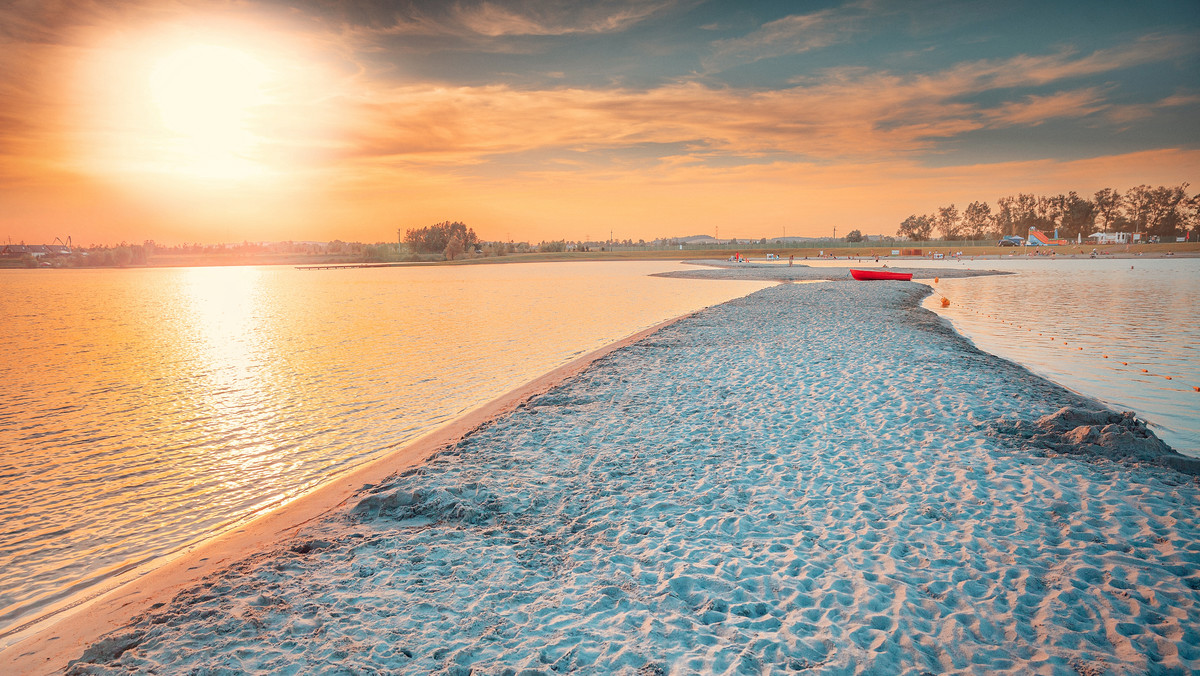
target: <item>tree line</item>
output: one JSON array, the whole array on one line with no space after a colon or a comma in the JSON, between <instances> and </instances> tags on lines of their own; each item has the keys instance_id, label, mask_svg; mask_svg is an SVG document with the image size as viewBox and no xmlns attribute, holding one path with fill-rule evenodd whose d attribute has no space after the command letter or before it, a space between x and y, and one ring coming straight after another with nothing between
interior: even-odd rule
<instances>
[{"instance_id":1,"label":"tree line","mask_svg":"<svg viewBox=\"0 0 1200 676\"><path fill-rule=\"evenodd\" d=\"M1112 187L1099 190L1089 199L1072 191L1064 195L1045 196L1021 194L999 198L995 210L986 202L972 202L960 213L954 203L926 215L911 215L900 224L897 235L918 241L930 241L936 232L944 240L985 240L1014 235L1025 237L1031 227L1048 232L1057 230L1060 237L1069 239L1084 238L1095 232L1138 232L1170 242L1187 232L1200 230L1200 194L1188 196L1186 182L1178 186L1137 186L1122 193Z\"/></svg>"},{"instance_id":2,"label":"tree line","mask_svg":"<svg viewBox=\"0 0 1200 676\"><path fill-rule=\"evenodd\" d=\"M408 229L403 235L402 240L411 251L425 253L442 253L449 261L468 251L474 253L479 242L475 232L463 223L446 221L422 228Z\"/></svg>"}]
</instances>

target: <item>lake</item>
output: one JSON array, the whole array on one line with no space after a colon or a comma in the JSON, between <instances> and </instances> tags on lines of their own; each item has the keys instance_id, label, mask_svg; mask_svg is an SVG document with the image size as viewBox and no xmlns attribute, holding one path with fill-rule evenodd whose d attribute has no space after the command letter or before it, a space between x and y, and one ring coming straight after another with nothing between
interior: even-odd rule
<instances>
[{"instance_id":1,"label":"lake","mask_svg":"<svg viewBox=\"0 0 1200 676\"><path fill-rule=\"evenodd\" d=\"M7 352L0 364L0 449L0 636L81 595L93 594L120 573L218 532L391 450L574 358L667 319L750 293L767 284L664 279L647 275L679 267L667 261L306 270L283 267L257 267L0 271L0 336Z\"/></svg>"}]
</instances>

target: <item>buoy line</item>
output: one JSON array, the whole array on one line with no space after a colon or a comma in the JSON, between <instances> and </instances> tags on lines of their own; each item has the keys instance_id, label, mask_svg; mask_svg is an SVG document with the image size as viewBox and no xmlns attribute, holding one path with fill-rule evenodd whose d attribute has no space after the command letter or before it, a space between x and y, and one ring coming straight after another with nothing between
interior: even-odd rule
<instances>
[{"instance_id":1,"label":"buoy line","mask_svg":"<svg viewBox=\"0 0 1200 676\"><path fill-rule=\"evenodd\" d=\"M1024 327L1015 323L981 311L959 301L959 307L980 317L994 320L1006 325L1014 326L1019 329ZM1141 373L1152 377L1172 381L1176 380L1174 376L1164 374L1152 373L1147 369L1139 369ZM951 301L937 289L933 288L941 300L942 309L950 306ZM1125 371L1109 365L1108 369L1120 373ZM1200 393L1200 385L1192 385L1191 390ZM1128 361L1113 360L1124 366L1130 366ZM1069 347L1069 341L1064 340L1060 343L1065 347ZM1109 355L1102 354L1101 359L1109 359ZM1057 337L1051 336L1048 341L1054 342ZM1084 347L1077 346L1077 351L1084 351ZM934 277L934 284L940 282L939 278ZM1180 388L1169 388L1178 391L1187 391ZM1032 333L1033 328L1026 328L1025 330ZM1037 336L1044 336L1040 331Z\"/></svg>"}]
</instances>

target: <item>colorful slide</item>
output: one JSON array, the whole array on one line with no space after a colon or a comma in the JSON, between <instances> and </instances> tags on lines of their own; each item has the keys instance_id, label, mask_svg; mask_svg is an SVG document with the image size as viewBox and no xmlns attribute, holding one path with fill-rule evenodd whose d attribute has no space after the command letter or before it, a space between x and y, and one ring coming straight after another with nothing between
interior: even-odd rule
<instances>
[{"instance_id":1,"label":"colorful slide","mask_svg":"<svg viewBox=\"0 0 1200 676\"><path fill-rule=\"evenodd\" d=\"M1068 244L1068 241L1064 239L1051 239L1044 233L1034 228L1030 228L1027 240L1027 244L1031 246L1064 246Z\"/></svg>"}]
</instances>

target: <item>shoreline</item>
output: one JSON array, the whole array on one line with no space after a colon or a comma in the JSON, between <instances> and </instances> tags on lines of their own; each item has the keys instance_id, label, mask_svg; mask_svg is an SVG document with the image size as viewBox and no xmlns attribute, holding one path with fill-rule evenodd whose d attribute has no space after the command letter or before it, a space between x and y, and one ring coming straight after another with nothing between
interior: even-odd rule
<instances>
[{"instance_id":1,"label":"shoreline","mask_svg":"<svg viewBox=\"0 0 1200 676\"><path fill-rule=\"evenodd\" d=\"M224 567L284 539L311 522L339 510L347 501L399 472L418 466L441 448L464 439L476 429L520 407L530 399L556 387L604 357L703 310L671 318L581 356L530 381L383 456L356 467L314 489L235 526L208 537L177 552L123 574L119 582L83 599L72 601L11 631L20 638L0 649L0 663L8 663L18 674L58 673L82 653L87 646L153 606L169 600L183 588Z\"/></svg>"},{"instance_id":2,"label":"shoreline","mask_svg":"<svg viewBox=\"0 0 1200 676\"><path fill-rule=\"evenodd\" d=\"M42 268L28 268L14 259L0 259L0 269L60 269L71 270L267 266L282 266L300 269L337 269L479 265L551 262L686 261L703 258L725 259L735 253L741 253L754 260L765 259L766 253L774 253L784 258L794 254L798 264L807 259L861 261L877 257L889 261L934 261L930 255L889 255L893 249L913 247L932 252L945 250L947 263L955 259L950 254L962 249L962 258L972 260L1045 260L1090 258L1090 250L1083 244L1066 247L1033 247L1031 251L1014 252L1009 248L991 246L979 247L954 246L938 242L881 244L877 246L850 247L832 242L810 246L776 246L756 244L695 249L618 250L614 251L523 253L452 260L364 261L341 255L274 255L242 256L162 255L159 260L137 265L87 266L54 265ZM1156 244L1137 244L1135 250L1099 251L1099 259L1122 259L1200 258L1200 244L1180 242Z\"/></svg>"}]
</instances>

